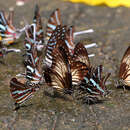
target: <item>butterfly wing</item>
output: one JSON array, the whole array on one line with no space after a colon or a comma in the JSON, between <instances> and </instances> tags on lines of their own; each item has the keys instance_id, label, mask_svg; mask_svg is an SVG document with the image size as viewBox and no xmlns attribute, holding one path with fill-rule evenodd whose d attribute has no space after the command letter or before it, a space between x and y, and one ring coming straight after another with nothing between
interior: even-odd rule
<instances>
[{"instance_id":1,"label":"butterfly wing","mask_svg":"<svg viewBox=\"0 0 130 130\"><path fill-rule=\"evenodd\" d=\"M37 49L37 44L34 44L36 43L32 41L34 41L33 38L34 38L33 35L33 29L32 27L28 29L26 33L25 44L26 50L24 64L26 68L26 70L25 74L27 79L32 82L36 84L40 82L42 79L42 67L40 66L42 66L41 62L42 64L42 56L41 51L40 53Z\"/></svg>"},{"instance_id":2,"label":"butterfly wing","mask_svg":"<svg viewBox=\"0 0 130 130\"><path fill-rule=\"evenodd\" d=\"M74 61L72 62L71 63L71 69L72 79L72 83L73 85L77 85L82 81L84 77L88 72L87 66L83 63L79 61Z\"/></svg>"},{"instance_id":3,"label":"butterfly wing","mask_svg":"<svg viewBox=\"0 0 130 130\"><path fill-rule=\"evenodd\" d=\"M18 81L16 78L12 78L10 82L10 89L11 95L17 104L21 104L27 100L32 97L32 96L35 91L35 89L34 88L30 86L26 87L26 85L24 84L25 82L24 80L24 83Z\"/></svg>"},{"instance_id":4,"label":"butterfly wing","mask_svg":"<svg viewBox=\"0 0 130 130\"><path fill-rule=\"evenodd\" d=\"M39 43L39 44L43 44L44 42L44 34L42 26L42 22L40 14L39 7L37 4L35 7L35 9L33 21L34 24L36 24L36 33L35 31L36 35L35 33L36 37L36 41L40 42Z\"/></svg>"},{"instance_id":5,"label":"butterfly wing","mask_svg":"<svg viewBox=\"0 0 130 130\"><path fill-rule=\"evenodd\" d=\"M119 74L120 79L122 79L122 81L125 85L130 86L130 46L129 46L126 51L121 61L120 69Z\"/></svg>"},{"instance_id":6,"label":"butterfly wing","mask_svg":"<svg viewBox=\"0 0 130 130\"><path fill-rule=\"evenodd\" d=\"M61 20L60 11L61 10L57 9L50 15L50 17L48 21L46 33L47 40L49 40L53 32L59 24L60 26L61 24Z\"/></svg>"},{"instance_id":7,"label":"butterfly wing","mask_svg":"<svg viewBox=\"0 0 130 130\"><path fill-rule=\"evenodd\" d=\"M69 27L69 29L67 31L66 36L66 40L65 41L67 46L68 46L70 54L73 55L74 51L75 44L74 43L74 30L75 32L74 26L73 26Z\"/></svg>"},{"instance_id":8,"label":"butterfly wing","mask_svg":"<svg viewBox=\"0 0 130 130\"><path fill-rule=\"evenodd\" d=\"M35 46L32 47L32 52L28 54L26 61L26 78L30 80L31 80L31 82L35 83L39 83L41 81L42 77L42 55L40 55L42 54L38 55L38 52Z\"/></svg>"},{"instance_id":9,"label":"butterfly wing","mask_svg":"<svg viewBox=\"0 0 130 130\"><path fill-rule=\"evenodd\" d=\"M79 61L86 64L87 67L90 68L90 62L88 56L87 50L86 49L82 43L77 43L74 50L74 54L73 57L74 61Z\"/></svg>"},{"instance_id":10,"label":"butterfly wing","mask_svg":"<svg viewBox=\"0 0 130 130\"><path fill-rule=\"evenodd\" d=\"M4 11L0 11L0 38L3 44L8 45L9 45L13 43L14 43L15 39L18 39L20 37L21 33L16 31L16 29L13 25L13 12L10 12L8 18L6 17Z\"/></svg>"},{"instance_id":11,"label":"butterfly wing","mask_svg":"<svg viewBox=\"0 0 130 130\"><path fill-rule=\"evenodd\" d=\"M35 83L39 83L40 82L42 77L42 73L41 62L39 61L41 61L39 57L37 56L38 57L34 57L34 55L30 55L29 60L26 64L27 64L26 67L26 78L30 80L31 80L31 82Z\"/></svg>"},{"instance_id":12,"label":"butterfly wing","mask_svg":"<svg viewBox=\"0 0 130 130\"><path fill-rule=\"evenodd\" d=\"M111 74L109 74L104 77L102 77L102 65L99 66L95 68L90 68L86 76L84 76L84 78L80 85L81 85L82 88L91 94L98 95L105 95L106 93L106 88L105 83L108 78L110 75Z\"/></svg>"},{"instance_id":13,"label":"butterfly wing","mask_svg":"<svg viewBox=\"0 0 130 130\"><path fill-rule=\"evenodd\" d=\"M59 48L55 48L53 51L53 60L51 68L47 69L44 74L46 82L52 87L55 88L60 91L63 90L71 90L72 86L72 79L71 75L70 66L68 61L67 56L63 48L57 49Z\"/></svg>"},{"instance_id":14,"label":"butterfly wing","mask_svg":"<svg viewBox=\"0 0 130 130\"><path fill-rule=\"evenodd\" d=\"M45 64L50 67L52 63L52 52L54 48L59 47L63 45L64 47L65 43L65 39L66 29L67 31L66 26L59 26L61 25L57 26L55 30L53 32L47 44L46 50L45 53Z\"/></svg>"},{"instance_id":15,"label":"butterfly wing","mask_svg":"<svg viewBox=\"0 0 130 130\"><path fill-rule=\"evenodd\" d=\"M30 51L32 47L33 43L36 47L37 49L37 51L41 52L44 46L43 44L44 42L44 35L42 27L42 23L40 14L38 5L36 5L34 14L33 23L30 27L25 30L26 31L26 35L25 42L26 51Z\"/></svg>"}]
</instances>

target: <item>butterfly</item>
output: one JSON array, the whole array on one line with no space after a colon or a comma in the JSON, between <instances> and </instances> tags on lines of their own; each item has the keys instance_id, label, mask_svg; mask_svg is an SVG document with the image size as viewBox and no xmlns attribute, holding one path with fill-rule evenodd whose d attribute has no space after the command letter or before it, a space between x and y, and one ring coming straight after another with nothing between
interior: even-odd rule
<instances>
[{"instance_id":1,"label":"butterfly","mask_svg":"<svg viewBox=\"0 0 130 130\"><path fill-rule=\"evenodd\" d=\"M25 43L24 41L25 49L24 60L24 64L26 69L24 70L26 70L24 74L21 75L23 76L27 79L32 83L38 84L43 82L42 71L42 51L37 49L37 45L38 46L40 45L34 42L36 41L32 40L34 39L33 30L34 29L32 25L32 27L27 29L26 32Z\"/></svg>"},{"instance_id":2,"label":"butterfly","mask_svg":"<svg viewBox=\"0 0 130 130\"><path fill-rule=\"evenodd\" d=\"M79 92L76 98L79 99L80 99L84 102L82 103L86 103L91 104L100 102L102 100L99 100L101 96L106 96L109 92L105 85L105 84L107 80L110 75L110 73L105 76L102 76L102 65L97 66L99 67L91 67L88 72L84 77L82 81L78 84L80 85L76 87L78 88L76 88Z\"/></svg>"},{"instance_id":3,"label":"butterfly","mask_svg":"<svg viewBox=\"0 0 130 130\"><path fill-rule=\"evenodd\" d=\"M57 47L58 45L58 47L62 45L60 44L66 44L65 41L66 29L68 28L65 26L59 26L61 25L57 26L55 30L53 32L49 40L48 41L45 52L45 60L44 60L46 65L49 66L51 66L52 62L52 53L53 49ZM59 42L62 41L64 42Z\"/></svg>"},{"instance_id":4,"label":"butterfly","mask_svg":"<svg viewBox=\"0 0 130 130\"><path fill-rule=\"evenodd\" d=\"M130 86L130 46L129 46L126 51L121 61L120 69L119 74L120 81L125 85L128 86Z\"/></svg>"},{"instance_id":5,"label":"butterfly","mask_svg":"<svg viewBox=\"0 0 130 130\"><path fill-rule=\"evenodd\" d=\"M19 30L21 29L16 29L13 25L13 15L14 13L13 12L9 12L9 14L7 18L4 11L0 11L0 42L2 42L2 44L7 45L9 45L15 42L15 40L19 38L21 36L22 32L22 31Z\"/></svg>"},{"instance_id":6,"label":"butterfly","mask_svg":"<svg viewBox=\"0 0 130 130\"><path fill-rule=\"evenodd\" d=\"M95 68L96 67L92 67L88 72L86 76L84 76L84 78L80 85L83 87L81 88L84 88L90 93L97 95L103 95L107 94L105 93L107 89L105 85L105 84L107 80L110 75L110 73L105 76L102 77L102 65L99 65L99 66Z\"/></svg>"},{"instance_id":7,"label":"butterfly","mask_svg":"<svg viewBox=\"0 0 130 130\"><path fill-rule=\"evenodd\" d=\"M72 79L70 67L67 56L64 49L61 47L59 48L54 48L52 54L53 55L52 62L52 66L45 69L44 76L46 83L53 88L54 88L61 92L62 91L69 93L68 92L70 93L72 88Z\"/></svg>"},{"instance_id":8,"label":"butterfly","mask_svg":"<svg viewBox=\"0 0 130 130\"><path fill-rule=\"evenodd\" d=\"M12 78L10 82L10 91L11 95L15 101L16 108L14 109L17 110L20 106L22 104L33 96L34 92L39 89L39 86L37 85L31 84L26 82L26 79L17 80L16 78Z\"/></svg>"},{"instance_id":9,"label":"butterfly","mask_svg":"<svg viewBox=\"0 0 130 130\"><path fill-rule=\"evenodd\" d=\"M88 55L88 53L86 49L83 44L79 42L80 43L77 43L74 49L74 53L72 58L71 65L72 81L73 85L77 85L80 87L78 87L81 91L82 89L82 93L87 94L87 100L89 99L88 96L88 94L95 95L104 95L106 94L106 90L105 83L108 78L111 75L109 74L104 77L102 77L102 65L101 65L97 67L96 68L91 66L90 61ZM91 95L91 99L92 101L92 96L95 100L95 97ZM81 67L77 68L81 65ZM76 73L77 71L77 75ZM78 86L74 86L76 87ZM76 89L78 88L74 88Z\"/></svg>"},{"instance_id":10,"label":"butterfly","mask_svg":"<svg viewBox=\"0 0 130 130\"><path fill-rule=\"evenodd\" d=\"M60 25L62 28L62 26L65 27L62 25L60 11L61 10L57 9L54 11L53 12L50 17L48 21L46 35L48 41L50 39L52 34L55 29L56 31L56 27ZM71 52L72 50L73 52L74 46L74 33L75 29L74 31L74 26L72 26L67 29L66 27L66 41L65 41Z\"/></svg>"},{"instance_id":11,"label":"butterfly","mask_svg":"<svg viewBox=\"0 0 130 130\"><path fill-rule=\"evenodd\" d=\"M49 19L48 22L46 29L46 39L49 40L54 30L55 30L58 25L62 25L60 13L60 11L61 10L57 9L55 11L54 10L52 14L51 14Z\"/></svg>"},{"instance_id":12,"label":"butterfly","mask_svg":"<svg viewBox=\"0 0 130 130\"><path fill-rule=\"evenodd\" d=\"M54 31L50 39L49 38L47 49L45 55L46 53L45 60L45 61L48 67L51 67L53 55L52 54L53 49L59 47L65 48L64 49L68 59L68 61L71 66L72 82L74 84L78 84L78 82L82 80L84 75L87 73L87 68L86 64L87 66L89 61L88 56L88 54L84 46L85 45L82 45L83 49L84 50L79 49L79 44L77 44L74 50L74 54L73 57L71 52L70 54L69 47L67 45L68 39L67 41L66 34L66 26L64 26L64 28L60 26L57 26L56 31ZM86 59L83 60L88 63L84 64L86 63L80 63L83 62L82 58L81 58L79 58L82 51L85 56L86 54ZM56 36L55 34L56 32ZM82 54L81 56L82 57Z\"/></svg>"},{"instance_id":13,"label":"butterfly","mask_svg":"<svg viewBox=\"0 0 130 130\"><path fill-rule=\"evenodd\" d=\"M59 9L56 9L50 16L49 20L48 21L46 32L46 44L47 42L50 38L53 32L56 28L58 25L64 26L63 25L61 19L61 14ZM68 29L69 36L69 40L70 40L68 45L72 45L70 46L70 50L72 51L73 54L73 48L71 47L74 47L74 41L75 37L78 37L76 36L84 34L88 33L91 33L95 31L93 29L85 30L77 32L75 32L75 30L74 26L67 27ZM84 46L87 48L96 47L97 47L97 44L96 43L92 43Z\"/></svg>"},{"instance_id":14,"label":"butterfly","mask_svg":"<svg viewBox=\"0 0 130 130\"><path fill-rule=\"evenodd\" d=\"M78 85L83 79L86 74L87 74L90 67L90 62L88 57L88 53L86 49L82 43L77 43L74 49L73 54L73 55L67 57L71 57L69 59L71 68L72 80L72 84L74 85ZM69 54L68 52L67 55Z\"/></svg>"},{"instance_id":15,"label":"butterfly","mask_svg":"<svg viewBox=\"0 0 130 130\"><path fill-rule=\"evenodd\" d=\"M29 47L26 51L24 58L24 64L26 69L25 74L24 74L27 79L36 84L42 81L43 80L42 75L42 56L40 52L38 51L36 46L30 41L29 40L28 43L26 39L27 45L26 43L26 47L28 45Z\"/></svg>"},{"instance_id":16,"label":"butterfly","mask_svg":"<svg viewBox=\"0 0 130 130\"><path fill-rule=\"evenodd\" d=\"M35 7L34 17L33 18L33 23L26 28L25 31L26 32L25 45L28 51L31 47L32 46L28 44L28 40L29 41L33 44L35 44L36 47L39 52L43 50L44 44L44 34L42 26L42 22L40 14L39 7L37 4Z\"/></svg>"},{"instance_id":17,"label":"butterfly","mask_svg":"<svg viewBox=\"0 0 130 130\"><path fill-rule=\"evenodd\" d=\"M29 56L28 54L28 59L26 59L26 67L25 65L26 69L26 73L25 71L26 77L26 78L30 80L32 82L36 84L42 81L43 80L42 75L42 66L41 68L42 64L41 65L42 61L42 56L41 55L39 56L37 51L35 47L32 48L32 52Z\"/></svg>"}]
</instances>

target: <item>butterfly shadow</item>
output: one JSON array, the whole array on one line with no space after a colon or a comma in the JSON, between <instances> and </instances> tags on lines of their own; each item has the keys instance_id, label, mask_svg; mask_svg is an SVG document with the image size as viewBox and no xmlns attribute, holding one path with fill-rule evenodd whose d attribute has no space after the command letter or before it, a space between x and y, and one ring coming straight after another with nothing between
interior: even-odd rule
<instances>
[{"instance_id":1,"label":"butterfly shadow","mask_svg":"<svg viewBox=\"0 0 130 130\"><path fill-rule=\"evenodd\" d=\"M63 92L63 93L58 92L54 90L53 93L48 93L50 92L46 91L43 92L45 96L47 96L53 98L57 98L62 99L66 101L71 101L71 99L65 95L70 95Z\"/></svg>"},{"instance_id":2,"label":"butterfly shadow","mask_svg":"<svg viewBox=\"0 0 130 130\"><path fill-rule=\"evenodd\" d=\"M15 109L14 107L13 111L17 111L21 108L25 108L33 105L32 103L27 105L20 105L16 103L13 105L15 105Z\"/></svg>"},{"instance_id":3,"label":"butterfly shadow","mask_svg":"<svg viewBox=\"0 0 130 130\"><path fill-rule=\"evenodd\" d=\"M126 90L130 90L130 87L128 86L123 85L119 85L118 84L117 89L124 89L124 92Z\"/></svg>"},{"instance_id":4,"label":"butterfly shadow","mask_svg":"<svg viewBox=\"0 0 130 130\"><path fill-rule=\"evenodd\" d=\"M6 65L5 61L1 60L0 59L0 64L5 65Z\"/></svg>"},{"instance_id":5,"label":"butterfly shadow","mask_svg":"<svg viewBox=\"0 0 130 130\"><path fill-rule=\"evenodd\" d=\"M105 98L103 101L103 99L99 99L96 97L93 98L85 97L81 99L81 102L84 104L89 105L102 104L105 100L106 102Z\"/></svg>"}]
</instances>

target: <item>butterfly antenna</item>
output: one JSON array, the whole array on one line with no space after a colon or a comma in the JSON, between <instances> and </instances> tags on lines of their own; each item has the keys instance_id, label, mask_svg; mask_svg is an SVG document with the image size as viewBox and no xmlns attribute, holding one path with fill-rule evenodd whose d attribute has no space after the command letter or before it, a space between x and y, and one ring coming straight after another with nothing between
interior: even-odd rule
<instances>
[{"instance_id":1,"label":"butterfly antenna","mask_svg":"<svg viewBox=\"0 0 130 130\"><path fill-rule=\"evenodd\" d=\"M20 49L16 49L12 48L13 49L8 49L7 52L14 52L18 53L22 51Z\"/></svg>"},{"instance_id":2,"label":"butterfly antenna","mask_svg":"<svg viewBox=\"0 0 130 130\"><path fill-rule=\"evenodd\" d=\"M90 54L88 55L89 59L90 57L94 57L96 55L94 54Z\"/></svg>"},{"instance_id":3,"label":"butterfly antenna","mask_svg":"<svg viewBox=\"0 0 130 130\"><path fill-rule=\"evenodd\" d=\"M29 25L29 24L25 18L23 16L23 20L25 25L22 29L18 30L21 32L25 31L26 34L26 30L32 25Z\"/></svg>"},{"instance_id":4,"label":"butterfly antenna","mask_svg":"<svg viewBox=\"0 0 130 130\"><path fill-rule=\"evenodd\" d=\"M92 44L85 45L85 47L86 49L94 47L98 47L99 46L95 43L90 43Z\"/></svg>"},{"instance_id":5,"label":"butterfly antenna","mask_svg":"<svg viewBox=\"0 0 130 130\"><path fill-rule=\"evenodd\" d=\"M74 32L74 37L78 35L80 35L88 33L93 33L95 31L93 29L89 29L89 30L80 31L78 32Z\"/></svg>"}]
</instances>

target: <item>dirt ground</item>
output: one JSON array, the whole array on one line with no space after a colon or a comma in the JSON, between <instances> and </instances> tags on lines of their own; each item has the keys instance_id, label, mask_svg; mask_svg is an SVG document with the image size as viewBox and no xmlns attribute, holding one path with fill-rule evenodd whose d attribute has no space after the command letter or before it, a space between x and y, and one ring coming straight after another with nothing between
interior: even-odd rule
<instances>
[{"instance_id":1,"label":"dirt ground","mask_svg":"<svg viewBox=\"0 0 130 130\"><path fill-rule=\"evenodd\" d=\"M95 32L91 34L83 35L76 38L75 42L81 41L85 44L95 42L98 44L98 48L89 49L88 52L97 54L96 56L90 59L93 65L97 65L102 64L104 67L104 72L106 73L111 72L111 77L108 79L107 86L111 91L111 94L107 97L103 103L92 105L87 105L79 103L68 99L60 98L54 98L46 95L44 91L44 87L38 91L32 99L26 102L25 106L18 110L17 112L12 110L14 107L12 99L9 92L9 83L10 79L20 72L25 72L22 63L22 54L15 55L14 53L7 56L4 60L5 64L0 64L0 130L66 130L130 130L130 90L123 91L123 89L117 89L115 84L118 78L118 73L119 69L120 61L126 49L130 44L130 8L121 7L115 8L109 8L104 6L92 7L81 4L74 4L60 0L39 0L35 1L31 0L23 6L19 7L15 5L15 0L0 0L0 9L7 11L10 9L15 9L15 18L14 22L17 27L22 27L24 23L22 19L26 19L31 24L34 10L34 5L37 3L39 4L44 28L45 29L47 21L50 15L55 8L60 8L63 21L64 24L70 25L74 25L77 31L93 28ZM24 35L18 42L18 44L12 45L12 47L23 48Z\"/></svg>"}]
</instances>

